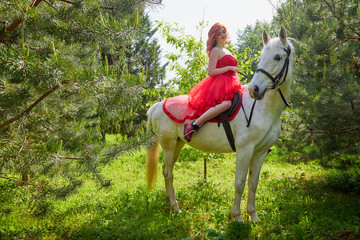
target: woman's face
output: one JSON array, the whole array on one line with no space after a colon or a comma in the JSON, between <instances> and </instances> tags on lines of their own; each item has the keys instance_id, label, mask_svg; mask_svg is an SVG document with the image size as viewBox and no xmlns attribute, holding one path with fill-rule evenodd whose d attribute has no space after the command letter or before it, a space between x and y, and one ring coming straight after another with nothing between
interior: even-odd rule
<instances>
[{"instance_id":1,"label":"woman's face","mask_svg":"<svg viewBox=\"0 0 360 240\"><path fill-rule=\"evenodd\" d=\"M227 34L225 29L223 28L221 28L221 30L217 32L216 36L216 40L217 44L224 45L227 39Z\"/></svg>"}]
</instances>

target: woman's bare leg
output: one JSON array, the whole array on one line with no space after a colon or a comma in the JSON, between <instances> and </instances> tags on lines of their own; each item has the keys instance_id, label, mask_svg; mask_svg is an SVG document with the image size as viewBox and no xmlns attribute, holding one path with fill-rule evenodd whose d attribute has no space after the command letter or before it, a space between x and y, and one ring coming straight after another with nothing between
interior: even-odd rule
<instances>
[{"instance_id":1,"label":"woman's bare leg","mask_svg":"<svg viewBox=\"0 0 360 240\"><path fill-rule=\"evenodd\" d=\"M231 104L231 100L227 100L209 109L204 113L195 121L193 123L189 123L184 125L184 138L190 143L193 133L198 130L201 125L207 121L215 117L230 108Z\"/></svg>"},{"instance_id":2,"label":"woman's bare leg","mask_svg":"<svg viewBox=\"0 0 360 240\"><path fill-rule=\"evenodd\" d=\"M194 123L195 125L199 126L206 122L207 121L212 119L223 112L230 108L231 104L231 100L227 100L209 109L198 118Z\"/></svg>"}]
</instances>

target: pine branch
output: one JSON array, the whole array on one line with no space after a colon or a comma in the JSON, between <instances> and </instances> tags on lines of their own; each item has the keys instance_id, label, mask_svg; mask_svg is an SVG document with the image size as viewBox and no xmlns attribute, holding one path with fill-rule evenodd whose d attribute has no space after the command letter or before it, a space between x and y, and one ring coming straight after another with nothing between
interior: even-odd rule
<instances>
[{"instance_id":1,"label":"pine branch","mask_svg":"<svg viewBox=\"0 0 360 240\"><path fill-rule=\"evenodd\" d=\"M142 145L151 140L156 134L154 133L144 139L131 146L123 148L119 150L109 153L102 155L102 157L114 157L119 154L123 152L126 152L134 150L138 148Z\"/></svg>"},{"instance_id":2,"label":"pine branch","mask_svg":"<svg viewBox=\"0 0 360 240\"><path fill-rule=\"evenodd\" d=\"M162 0L140 0L132 4L121 4L114 6L101 6L99 7L104 9L111 10L115 10L120 7L131 7L144 3L144 4L148 3L154 5L161 4L162 2Z\"/></svg>"},{"instance_id":3,"label":"pine branch","mask_svg":"<svg viewBox=\"0 0 360 240\"><path fill-rule=\"evenodd\" d=\"M23 19L22 18L18 18L12 22L9 27L5 28L5 31L11 33L23 22Z\"/></svg>"},{"instance_id":4,"label":"pine branch","mask_svg":"<svg viewBox=\"0 0 360 240\"><path fill-rule=\"evenodd\" d=\"M332 7L330 4L330 3L327 2L327 0L323 0L326 4L330 10L334 18L335 17L339 22L343 22L343 20L344 19L340 18L344 16L338 16L340 15L336 14L335 9L335 5L336 7L335 3L333 3L334 5L333 4L334 10ZM348 29L349 27L356 35L356 29L352 27L352 25L351 24L347 24ZM339 5L338 2L337 4ZM355 39L357 39L356 37Z\"/></svg>"},{"instance_id":5,"label":"pine branch","mask_svg":"<svg viewBox=\"0 0 360 240\"><path fill-rule=\"evenodd\" d=\"M0 178L1 178L13 181L26 185L30 185L34 186L39 187L38 185L32 184L25 181L21 180L17 178L12 177L8 177L2 176L0 174Z\"/></svg>"},{"instance_id":6,"label":"pine branch","mask_svg":"<svg viewBox=\"0 0 360 240\"><path fill-rule=\"evenodd\" d=\"M142 145L151 140L156 134L154 133L145 138L140 141L137 142L133 145L128 146L112 152L101 155L98 157L115 157L119 154L123 152L126 152L134 150L138 148ZM55 155L54 158L64 159L71 160L75 160L82 161L86 160L86 157L75 157L59 156Z\"/></svg>"},{"instance_id":7,"label":"pine branch","mask_svg":"<svg viewBox=\"0 0 360 240\"><path fill-rule=\"evenodd\" d=\"M337 129L329 131L310 131L310 133L311 135L316 134L327 134L329 135L334 134L345 133L345 134L357 131L360 131L360 126L354 126L356 127L345 128Z\"/></svg>"},{"instance_id":8,"label":"pine branch","mask_svg":"<svg viewBox=\"0 0 360 240\"><path fill-rule=\"evenodd\" d=\"M270 1L272 0L268 0L269 4L270 3L274 9L275 10L276 10L278 14L282 15L279 11L277 7L275 7L275 5Z\"/></svg>"},{"instance_id":9,"label":"pine branch","mask_svg":"<svg viewBox=\"0 0 360 240\"><path fill-rule=\"evenodd\" d=\"M136 30L136 26L133 27L124 32L120 32L120 33L114 31L106 26L102 19L102 16L100 12L100 16L102 23L102 25L104 28L105 29L109 32L117 37L122 37L128 35L132 32Z\"/></svg>"},{"instance_id":10,"label":"pine branch","mask_svg":"<svg viewBox=\"0 0 360 240\"><path fill-rule=\"evenodd\" d=\"M8 28L5 28L5 32L7 32L11 33L23 22L23 18L22 17L18 17L17 19L12 22ZM33 3L31 5L32 8L36 8L43 0L33 0ZM27 9L24 11L27 12Z\"/></svg>"},{"instance_id":11,"label":"pine branch","mask_svg":"<svg viewBox=\"0 0 360 240\"><path fill-rule=\"evenodd\" d=\"M57 9L51 4L47 1L46 0L42 0L57 12L59 13L61 12Z\"/></svg>"},{"instance_id":12,"label":"pine branch","mask_svg":"<svg viewBox=\"0 0 360 240\"><path fill-rule=\"evenodd\" d=\"M68 0L57 0L59 1L71 4L75 4L74 3Z\"/></svg>"},{"instance_id":13,"label":"pine branch","mask_svg":"<svg viewBox=\"0 0 360 240\"><path fill-rule=\"evenodd\" d=\"M110 10L115 10L121 6L128 7L130 6L131 7L144 3L148 3L156 5L157 4L161 4L162 2L162 0L140 0L134 3L129 5L130 4L121 4L114 6L100 6L100 8ZM69 0L56 0L62 2L63 2L74 5L75 3Z\"/></svg>"},{"instance_id":14,"label":"pine branch","mask_svg":"<svg viewBox=\"0 0 360 240\"><path fill-rule=\"evenodd\" d=\"M60 86L58 85L56 85L47 92L44 94L38 99L29 107L20 114L12 118L0 125L0 129L1 129L10 124L18 120L24 116L24 115L29 114L30 111L43 100L48 96L57 90Z\"/></svg>"},{"instance_id":15,"label":"pine branch","mask_svg":"<svg viewBox=\"0 0 360 240\"><path fill-rule=\"evenodd\" d=\"M5 28L4 34L5 33L10 33L10 34L24 21L23 17L19 17L11 23L9 27ZM124 32L115 32L105 26L105 29L110 33L116 37L122 37L128 35L132 32L136 30L136 26ZM130 5L130 6L134 6L140 4L148 2L150 2L150 4L161 4L161 0L140 0ZM32 8L36 8L41 2L45 2L46 3L58 12L60 12L54 6L47 1L45 0L34 0L32 4L31 5ZM73 19L71 20L79 27L86 32L88 32L98 34L103 34L103 33L96 31L83 28L80 23L77 22ZM120 6L119 4L118 6L110 7L105 6L101 6L99 7L103 9L114 10ZM10 41L9 39L3 38L2 37L1 42L7 45L6 43ZM63 2L70 4L76 4L71 1L67 0L57 0ZM26 8L25 12L29 11ZM128 7L129 5L124 5Z\"/></svg>"},{"instance_id":16,"label":"pine branch","mask_svg":"<svg viewBox=\"0 0 360 240\"><path fill-rule=\"evenodd\" d=\"M293 18L287 18L286 14L285 16L280 10L279 12L279 8L275 7L275 5L270 1L272 0L268 0L268 1L277 12L280 15L285 19L289 21L290 21L291 25L294 26L296 25L296 23L294 23ZM295 35L296 33L297 41L299 41L309 46L312 46L313 48L313 45L307 42L302 39L301 38L298 34L297 32L293 32ZM306 13L298 7L295 3L292 4L300 11L304 14ZM297 29L294 27L293 27L293 29Z\"/></svg>"},{"instance_id":17,"label":"pine branch","mask_svg":"<svg viewBox=\"0 0 360 240\"><path fill-rule=\"evenodd\" d=\"M360 143L360 139L358 139L350 143L342 148L340 149L345 150L349 150L351 146L358 143L359 141Z\"/></svg>"},{"instance_id":18,"label":"pine branch","mask_svg":"<svg viewBox=\"0 0 360 240\"><path fill-rule=\"evenodd\" d=\"M6 59L0 56L0 59L3 60L3 61L8 63L14 66L19 66L17 64Z\"/></svg>"},{"instance_id":19,"label":"pine branch","mask_svg":"<svg viewBox=\"0 0 360 240\"><path fill-rule=\"evenodd\" d=\"M31 6L32 7L36 7L43 1L41 0L33 0L33 2Z\"/></svg>"}]
</instances>

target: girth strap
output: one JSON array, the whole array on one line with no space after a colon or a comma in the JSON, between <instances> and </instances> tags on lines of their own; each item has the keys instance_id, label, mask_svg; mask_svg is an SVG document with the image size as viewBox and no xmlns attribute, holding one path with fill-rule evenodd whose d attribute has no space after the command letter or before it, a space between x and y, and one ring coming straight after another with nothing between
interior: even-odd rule
<instances>
[{"instance_id":1,"label":"girth strap","mask_svg":"<svg viewBox=\"0 0 360 240\"><path fill-rule=\"evenodd\" d=\"M229 119L228 118L222 121L224 129L230 145L233 151L236 152L235 141L233 133L231 127Z\"/></svg>"}]
</instances>

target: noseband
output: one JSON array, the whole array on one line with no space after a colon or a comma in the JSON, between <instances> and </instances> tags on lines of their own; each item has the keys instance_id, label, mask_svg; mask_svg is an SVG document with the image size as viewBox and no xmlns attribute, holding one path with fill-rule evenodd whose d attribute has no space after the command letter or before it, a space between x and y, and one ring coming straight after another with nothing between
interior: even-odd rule
<instances>
[{"instance_id":1,"label":"noseband","mask_svg":"<svg viewBox=\"0 0 360 240\"><path fill-rule=\"evenodd\" d=\"M291 50L289 46L288 47L286 50L284 47L284 50L287 54L287 58L286 58L283 66L280 72L274 77L268 72L265 69L261 68L256 69L255 73L261 72L263 73L271 79L273 84L271 88L272 89L278 88L277 89L277 90L280 94L281 97L286 106L289 107L291 106L291 103L287 101L286 100L283 95L281 91L280 87L285 81L287 76L289 65L289 59L291 52ZM283 75L285 76L284 77L281 82L281 79Z\"/></svg>"}]
</instances>

